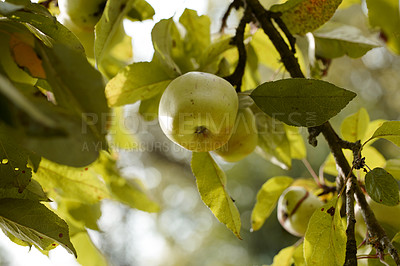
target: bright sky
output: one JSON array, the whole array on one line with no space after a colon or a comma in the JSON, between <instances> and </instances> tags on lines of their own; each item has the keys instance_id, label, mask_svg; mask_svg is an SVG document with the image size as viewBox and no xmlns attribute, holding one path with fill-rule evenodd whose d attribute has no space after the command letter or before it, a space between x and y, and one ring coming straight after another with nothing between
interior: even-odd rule
<instances>
[{"instance_id":1,"label":"bright sky","mask_svg":"<svg viewBox=\"0 0 400 266\"><path fill-rule=\"evenodd\" d=\"M182 14L185 8L197 10L199 14L204 14L207 9L207 0L147 0L154 8L156 14L153 21L136 22L134 23L128 21L125 25L128 34L133 38L135 61L150 61L153 53L150 32L155 23L162 19L169 18L173 16L177 18ZM50 258L48 258L34 248L22 247L10 241L4 234L0 232L0 246L5 252L10 266L73 266L80 265L75 261L74 257L61 247L58 247L50 252ZM142 238L137 248L142 250L139 253L143 255L143 260L148 261L154 258L154 248L156 247L160 252L165 251L165 246L161 237L150 233L154 230L140 225L139 228L147 228L146 232L142 232L136 235ZM112 217L116 208L103 208L103 209L103 215L102 220L105 226L110 225L107 221L107 216ZM144 216L137 221L147 225L151 224L150 216L143 213L138 216ZM151 250L151 254L147 253Z\"/></svg>"}]
</instances>

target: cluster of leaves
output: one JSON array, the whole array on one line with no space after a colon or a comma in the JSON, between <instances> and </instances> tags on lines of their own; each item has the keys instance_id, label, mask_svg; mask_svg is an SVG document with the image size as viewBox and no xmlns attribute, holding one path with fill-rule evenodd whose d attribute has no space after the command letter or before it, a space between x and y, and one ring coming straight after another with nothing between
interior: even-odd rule
<instances>
[{"instance_id":1,"label":"cluster of leaves","mask_svg":"<svg viewBox=\"0 0 400 266\"><path fill-rule=\"evenodd\" d=\"M135 179L125 179L119 174L114 157L109 154L109 144L106 140L107 130L115 131L115 143L123 145L132 145L133 141L115 123L121 116L120 109L111 114L104 92L105 86L104 77L87 59L84 48L72 32L56 20L54 16L42 5L34 4L27 0L12 0L0 3L0 43L1 47L0 82L0 227L11 240L21 245L38 247L45 254L59 244L75 255L79 254L78 261L86 265L107 265L106 261L92 243L87 233L87 229L99 230L97 221L101 215L100 200L111 199L143 211L157 212L159 208L158 204L148 197L141 183ZM104 75L109 74L111 63L104 63L111 57L102 55L104 50L110 51L113 45L110 41L115 35L115 28L121 26L123 17L127 15L137 18L152 16L146 4L144 9L138 9L138 1L110 1L104 12L97 27L96 58L99 66L104 66ZM126 12L122 15L112 6L116 3L122 5L126 5ZM56 202L57 209L50 208L49 202Z\"/></svg>"},{"instance_id":2,"label":"cluster of leaves","mask_svg":"<svg viewBox=\"0 0 400 266\"><path fill-rule=\"evenodd\" d=\"M78 259L83 263L90 257L97 258L95 266L107 263L90 241L86 228L98 230L96 222L101 215L100 202L104 199L112 199L137 209L150 212L158 212L159 206L150 199L138 181L124 179L117 171L115 159L109 152L115 147L132 148L136 144L117 123L123 117L122 106L140 101L139 113L147 120L157 119L159 101L165 89L174 78L191 71L202 71L226 77L233 71L240 59L230 35L222 35L212 40L210 32L210 19L191 10L185 10L178 21L180 25L171 18L162 20L155 24L151 34L154 51L152 62L136 62L126 66L132 56L130 42L122 27L122 19L141 20L152 18L154 11L145 0L120 0L107 2L97 23L87 32L92 40L85 44L77 31L73 33L65 27L44 7L26 0L8 0L0 3L0 110L0 226L10 239L19 244L38 247L45 253L59 244L74 254L79 253ZM281 66L279 54L262 29L245 29L247 59L240 96L241 106L250 106L255 117L258 131L258 145L256 152L266 159L286 169L291 167L292 159L304 159L306 155L305 144L296 127L315 127L325 123L339 112L355 97L355 93L317 79L290 79L267 82L260 73L262 68L278 71ZM291 0L283 4L272 7L271 11L277 12L289 32L300 35L310 32L316 47L309 51L297 46L301 67L315 78L324 76L316 60L329 60L345 55L356 58L379 45L376 40L363 36L360 30L351 26L328 22L342 1ZM366 158L366 165L377 167L365 174L360 170L359 179L372 199L392 207L400 202L396 181L399 177L399 160L385 161L380 153L371 145L376 138L385 138L400 146L399 121L370 121L366 110L362 109L342 122L342 136L345 141L363 143L361 152ZM325 205L313 214L303 244L286 248L275 257L274 264L278 265L327 263L344 264L346 242L345 226L340 216L341 201L334 195L329 196ZM202 199L219 221L224 224L240 239L241 216L226 187L226 176L210 153L193 153L191 166ZM283 191L297 182L290 177L275 177L268 180L259 191L252 215L252 229L258 231L271 213ZM390 17L383 15L394 7L392 2L378 5L372 0L367 2L370 25L379 27L393 52L399 52L398 28L392 28L399 19L398 11ZM334 158L330 155L325 162L325 173L337 175ZM57 209L49 210L49 201L57 202ZM108 132L113 132L110 141L105 140ZM353 154L349 151L348 160L351 165Z\"/></svg>"}]
</instances>

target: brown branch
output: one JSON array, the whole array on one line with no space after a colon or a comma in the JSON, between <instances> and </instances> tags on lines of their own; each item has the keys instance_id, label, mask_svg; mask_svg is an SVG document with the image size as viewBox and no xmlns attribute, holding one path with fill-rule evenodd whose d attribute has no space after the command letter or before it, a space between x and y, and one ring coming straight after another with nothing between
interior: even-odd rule
<instances>
[{"instance_id":1,"label":"brown branch","mask_svg":"<svg viewBox=\"0 0 400 266\"><path fill-rule=\"evenodd\" d=\"M370 239L374 240L375 239L378 241L371 244L376 248L378 254L378 251L383 252L386 247L389 253L396 263L398 265L400 265L400 258L398 253L396 249L377 220L373 212L367 202L364 194L359 186L355 186L355 196L358 204L361 208L361 213L365 222L367 226L367 229Z\"/></svg>"},{"instance_id":2,"label":"brown branch","mask_svg":"<svg viewBox=\"0 0 400 266\"><path fill-rule=\"evenodd\" d=\"M228 8L224 14L224 15L221 21L222 21L220 29L220 32L223 32L227 25L227 20L233 8L234 9L239 9L239 8L244 6L244 2L241 0L234 0L228 7Z\"/></svg>"},{"instance_id":3,"label":"brown branch","mask_svg":"<svg viewBox=\"0 0 400 266\"><path fill-rule=\"evenodd\" d=\"M244 42L244 34L246 25L252 20L252 16L251 11L248 7L245 7L245 11L243 16L236 30L236 33L232 40L232 41L237 47L238 52L239 56L237 65L233 73L225 78L228 81L234 86L236 86L236 91L239 92L241 91L242 80L244 75L247 58L247 54Z\"/></svg>"},{"instance_id":4,"label":"brown branch","mask_svg":"<svg viewBox=\"0 0 400 266\"><path fill-rule=\"evenodd\" d=\"M356 221L355 216L354 205L355 201L354 196L354 188L356 185L356 183L353 183L357 180L354 178L349 178L346 185L346 211L347 223L346 234L347 238L346 249L346 253L345 266L357 265L357 258L355 255L357 254L357 250L355 234L355 225Z\"/></svg>"}]
</instances>

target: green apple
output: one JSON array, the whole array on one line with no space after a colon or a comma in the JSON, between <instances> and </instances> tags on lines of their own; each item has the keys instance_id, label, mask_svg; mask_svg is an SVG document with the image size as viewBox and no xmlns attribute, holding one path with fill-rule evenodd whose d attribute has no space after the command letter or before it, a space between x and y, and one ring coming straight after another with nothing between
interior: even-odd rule
<instances>
[{"instance_id":1,"label":"green apple","mask_svg":"<svg viewBox=\"0 0 400 266\"><path fill-rule=\"evenodd\" d=\"M223 146L215 151L215 153L222 157L226 161L231 162L235 162L241 160L254 151L258 141L258 134L256 126L255 118L250 108L246 108L242 109L239 109L236 119L235 124L232 135L228 142Z\"/></svg>"},{"instance_id":2,"label":"green apple","mask_svg":"<svg viewBox=\"0 0 400 266\"><path fill-rule=\"evenodd\" d=\"M102 14L107 1L105 0L58 0L58 3L61 17L68 17L73 24L77 27L84 31L93 31L94 27L100 18Z\"/></svg>"},{"instance_id":3,"label":"green apple","mask_svg":"<svg viewBox=\"0 0 400 266\"><path fill-rule=\"evenodd\" d=\"M231 84L224 79L212 74L200 72L189 72L171 81L161 98L159 108L159 121L161 128L168 138L176 143L189 150L197 152L203 152L215 150L227 143L232 134L234 125L238 110L238 97L235 90Z\"/></svg>"},{"instance_id":4,"label":"green apple","mask_svg":"<svg viewBox=\"0 0 400 266\"><path fill-rule=\"evenodd\" d=\"M277 215L280 223L288 232L296 236L304 236L306 232L309 220L316 209L320 208L324 203L316 196L303 187L291 186L284 191L280 197L278 203Z\"/></svg>"}]
</instances>

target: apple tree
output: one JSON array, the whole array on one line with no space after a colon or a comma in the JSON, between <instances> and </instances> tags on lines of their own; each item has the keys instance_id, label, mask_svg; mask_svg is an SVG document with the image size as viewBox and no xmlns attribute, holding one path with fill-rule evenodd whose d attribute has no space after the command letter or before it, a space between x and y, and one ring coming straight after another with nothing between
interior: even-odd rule
<instances>
[{"instance_id":1,"label":"apple tree","mask_svg":"<svg viewBox=\"0 0 400 266\"><path fill-rule=\"evenodd\" d=\"M0 228L16 244L36 247L45 254L59 245L75 255L82 265L107 265L106 261L91 242L87 229L100 230L97 225L102 200L110 199L142 211L159 212L160 206L138 180L123 178L117 166L119 150L134 149L137 145L124 126L124 105L140 103L139 112L143 119L159 122L162 130L170 140L192 152L191 167L201 199L218 220L241 240L241 216L227 186L229 179L218 163L222 161L237 163L253 153L285 169L290 169L294 160L302 161L312 177L308 179L289 175L270 177L259 189L251 215L251 229L256 234L276 207L279 221L288 232L300 238L295 244L281 250L274 258L272 265L357 265L358 261L400 266L398 251L400 224L396 218L400 212L399 197L400 159L386 160L372 144L379 139L385 139L400 147L400 121L371 120L364 107L342 120L340 128L334 128L330 121L351 102L359 100L356 93L331 82L328 75L332 63L342 57L359 58L374 48L384 46L394 54L400 54L400 23L399 2L394 0L299 0L277 1L235 0L227 6L224 16L217 19L221 26L217 35L211 32L211 18L187 8L176 22L173 18L157 21L151 32L154 54L150 62L132 62L131 40L124 30L123 20L140 21L153 19L154 9L144 0L49 0L32 3L28 0L5 0L0 3ZM331 19L337 10L353 5L363 5L369 26L369 37L359 28ZM315 147L325 142L331 151L317 175L307 161L306 144ZM236 13L238 23L229 26L228 17ZM228 26L236 29L230 33Z\"/></svg>"}]
</instances>

